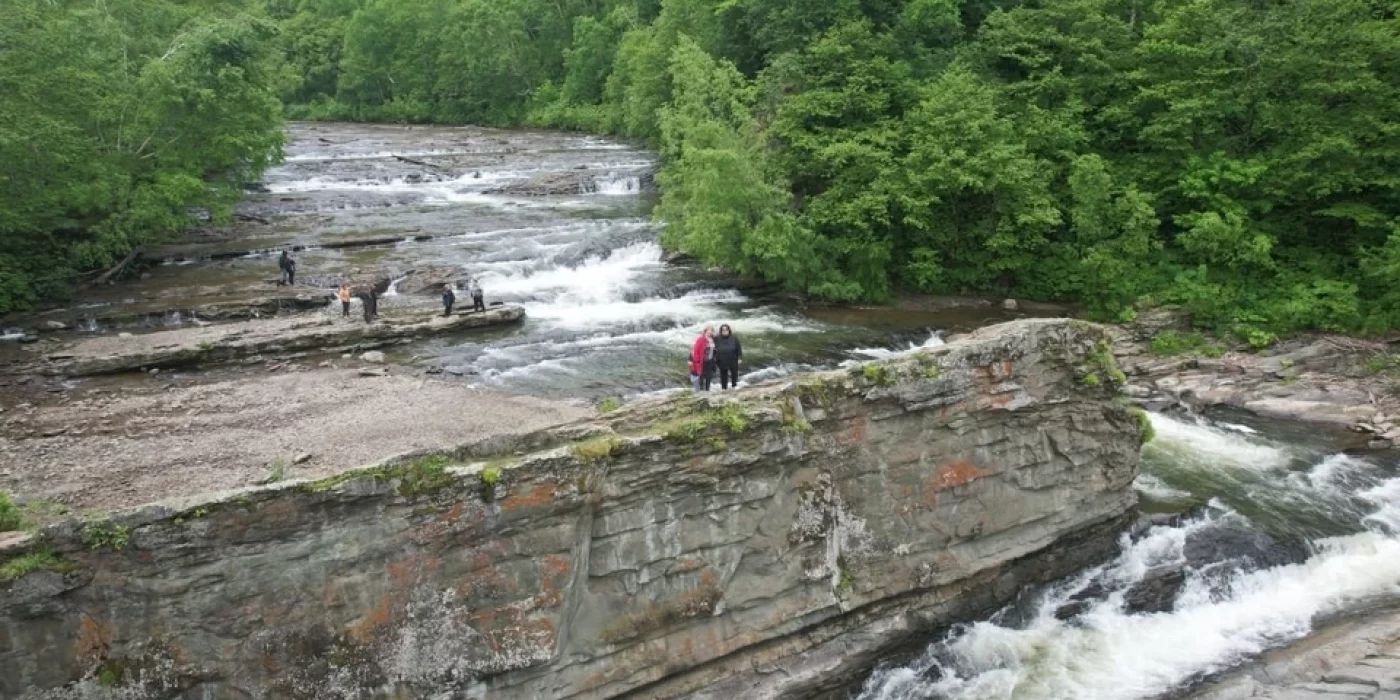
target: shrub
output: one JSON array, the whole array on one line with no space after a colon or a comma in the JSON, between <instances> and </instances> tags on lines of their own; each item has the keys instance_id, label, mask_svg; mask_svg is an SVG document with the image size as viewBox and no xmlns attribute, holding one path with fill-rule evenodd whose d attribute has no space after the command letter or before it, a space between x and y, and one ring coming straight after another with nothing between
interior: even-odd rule
<instances>
[{"instance_id":1,"label":"shrub","mask_svg":"<svg viewBox=\"0 0 1400 700\"><path fill-rule=\"evenodd\" d=\"M20 530L23 526L23 518L20 510L13 502L8 494L0 490L0 532Z\"/></svg>"}]
</instances>

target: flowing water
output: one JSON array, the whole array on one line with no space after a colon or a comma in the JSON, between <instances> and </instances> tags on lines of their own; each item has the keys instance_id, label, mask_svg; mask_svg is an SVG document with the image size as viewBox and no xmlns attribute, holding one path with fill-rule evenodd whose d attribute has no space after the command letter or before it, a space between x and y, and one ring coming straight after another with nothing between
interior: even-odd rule
<instances>
[{"instance_id":1,"label":"flowing water","mask_svg":"<svg viewBox=\"0 0 1400 700\"><path fill-rule=\"evenodd\" d=\"M878 668L857 695L863 700L1123 700L1169 696L1171 691L1307 634L1320 619L1394 601L1400 594L1400 473L1394 454L1359 458L1337 453L1329 440L1277 425L1249 426L1197 418L1153 415L1157 438L1146 446L1138 487L1146 510L1184 514L1122 539L1120 552L1114 560L1027 595L987 620L959 627L933 642L915 662Z\"/></svg>"},{"instance_id":2,"label":"flowing water","mask_svg":"<svg viewBox=\"0 0 1400 700\"><path fill-rule=\"evenodd\" d=\"M145 279L99 291L69 313L80 333L115 333L115 312L136 311L154 328L188 323L191 304L267 295L275 290L277 250L295 246L299 275L313 291L319 280L358 271L386 271L399 280L411 269L445 265L480 279L488 300L524 305L528 320L514 327L425 340L394 349L393 360L423 367L447 367L446 377L505 390L554 397L622 396L685 387L689 342L705 324L730 323L744 343L746 381L906 352L941 342L941 335L1023 315L987 306L924 311L800 307L703 268L666 265L649 212L655 198L642 186L655 164L652 154L627 145L579 135L459 128L345 125L293 125L286 163L267 173L263 188L239 207L246 222L234 237L216 236L173 247ZM1392 460L1343 456L1326 437L1304 438L1286 427L1155 416L1158 438L1146 448L1140 487L1146 511L1164 514L1162 523L1124 538L1117 559L1033 593L986 620L956 629L912 663L880 667L857 694L869 700L956 699L1110 700L1155 697L1307 633L1314 621L1396 593L1400 570L1400 477ZM529 196L493 193L494 189L544 173L574 173L584 185L576 195ZM399 306L435 307L437 298L394 290L380 304L386 313Z\"/></svg>"},{"instance_id":3,"label":"flowing water","mask_svg":"<svg viewBox=\"0 0 1400 700\"><path fill-rule=\"evenodd\" d=\"M393 360L449 368L475 384L551 397L625 396L687 386L686 358L691 341L705 324L730 323L744 345L746 382L808 368L832 366L934 341L947 331L968 329L1021 315L990 306L918 313L880 309L804 310L774 297L740 290L740 283L697 267L666 265L649 212L655 200L641 185L655 167L653 154L625 144L578 135L465 128L293 124L286 162L265 174L262 191L250 194L238 211L248 222L238 237L176 246L145 280L124 284L87 302L88 315L74 324L89 332L116 332L95 318L104 308L165 308L194 297L207 300L274 291L278 250L295 246L301 285L358 270L384 270L396 275L425 266L448 266L480 280L488 301L522 304L528 317L521 327L428 340L396 350ZM540 174L575 175L584 185L576 195L526 196L491 192ZM392 289L380 305L386 313L399 306L437 306L436 294L410 295ZM152 317L155 326L177 325L187 318L160 311Z\"/></svg>"}]
</instances>

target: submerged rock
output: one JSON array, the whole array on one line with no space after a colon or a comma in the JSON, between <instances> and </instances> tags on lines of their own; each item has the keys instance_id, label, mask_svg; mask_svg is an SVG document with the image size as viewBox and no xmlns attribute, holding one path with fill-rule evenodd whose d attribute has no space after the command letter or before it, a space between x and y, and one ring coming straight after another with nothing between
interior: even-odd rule
<instances>
[{"instance_id":1,"label":"submerged rock","mask_svg":"<svg viewBox=\"0 0 1400 700\"><path fill-rule=\"evenodd\" d=\"M594 178L591 174L576 172L547 173L535 176L527 180L488 190L487 194L530 196L537 196L583 194L594 192L597 188Z\"/></svg>"},{"instance_id":2,"label":"submerged rock","mask_svg":"<svg viewBox=\"0 0 1400 700\"><path fill-rule=\"evenodd\" d=\"M450 285L456 287L466 280L467 276L463 270L457 267L445 266L430 266L409 271L398 283L396 289L398 293L412 295L441 294L446 287Z\"/></svg>"}]
</instances>

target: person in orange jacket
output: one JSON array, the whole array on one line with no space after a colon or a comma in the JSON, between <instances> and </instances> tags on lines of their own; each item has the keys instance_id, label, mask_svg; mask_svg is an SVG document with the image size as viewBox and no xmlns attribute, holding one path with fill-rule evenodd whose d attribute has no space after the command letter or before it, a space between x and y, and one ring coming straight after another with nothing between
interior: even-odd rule
<instances>
[{"instance_id":1,"label":"person in orange jacket","mask_svg":"<svg viewBox=\"0 0 1400 700\"><path fill-rule=\"evenodd\" d=\"M338 297L342 305L342 317L349 317L350 313L351 299L351 292L348 284L341 284L338 291Z\"/></svg>"}]
</instances>

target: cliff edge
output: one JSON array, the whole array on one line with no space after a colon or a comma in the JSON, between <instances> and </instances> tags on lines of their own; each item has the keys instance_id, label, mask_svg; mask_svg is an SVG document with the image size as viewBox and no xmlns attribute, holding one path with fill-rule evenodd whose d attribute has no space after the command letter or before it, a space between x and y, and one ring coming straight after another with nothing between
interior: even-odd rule
<instances>
[{"instance_id":1,"label":"cliff edge","mask_svg":"<svg viewBox=\"0 0 1400 700\"><path fill-rule=\"evenodd\" d=\"M1115 401L1118 373L1102 329L1076 320L1027 320L986 328L929 351L837 371L804 375L735 392L645 400L604 416L527 435L467 444L446 453L408 455L318 481L287 482L57 525L0 548L0 696L34 698L686 697L707 698L808 697L837 687L867 669L875 657L952 622L987 613L1026 585L1063 575L1106 556L1132 512L1142 426L1135 411Z\"/></svg>"}]
</instances>

